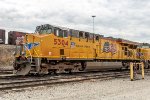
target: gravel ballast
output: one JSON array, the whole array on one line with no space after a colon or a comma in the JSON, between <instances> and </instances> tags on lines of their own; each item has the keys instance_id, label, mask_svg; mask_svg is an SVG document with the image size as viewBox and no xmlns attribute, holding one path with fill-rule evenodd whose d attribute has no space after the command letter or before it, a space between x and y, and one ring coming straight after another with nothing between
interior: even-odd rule
<instances>
[{"instance_id":1,"label":"gravel ballast","mask_svg":"<svg viewBox=\"0 0 150 100\"><path fill-rule=\"evenodd\" d=\"M107 80L103 81L97 80L93 80L81 82L70 83L53 85L48 86L44 86L40 87L23 89L17 90L5 91L1 91L0 94L0 100L149 100L150 98L150 76L145 76L147 77L143 80L130 81L130 79L128 78L122 79L124 78L119 79Z\"/></svg>"}]
</instances>

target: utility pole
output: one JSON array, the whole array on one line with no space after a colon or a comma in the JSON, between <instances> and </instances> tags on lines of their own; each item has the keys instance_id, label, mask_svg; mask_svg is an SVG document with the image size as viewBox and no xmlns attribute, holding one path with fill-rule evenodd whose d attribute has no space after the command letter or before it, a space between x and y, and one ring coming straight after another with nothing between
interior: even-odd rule
<instances>
[{"instance_id":1,"label":"utility pole","mask_svg":"<svg viewBox=\"0 0 150 100\"><path fill-rule=\"evenodd\" d=\"M97 16L94 15L92 16L93 20L93 34L94 32L94 18Z\"/></svg>"}]
</instances>

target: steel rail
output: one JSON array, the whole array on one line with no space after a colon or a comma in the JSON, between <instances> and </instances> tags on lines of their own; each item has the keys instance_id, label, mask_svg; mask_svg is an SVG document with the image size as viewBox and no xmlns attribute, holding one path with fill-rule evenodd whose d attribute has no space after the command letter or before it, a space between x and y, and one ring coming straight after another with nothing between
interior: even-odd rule
<instances>
[{"instance_id":1,"label":"steel rail","mask_svg":"<svg viewBox=\"0 0 150 100\"><path fill-rule=\"evenodd\" d=\"M55 84L66 83L74 82L78 82L94 79L105 80L119 78L125 78L129 77L129 73L127 72L121 72L123 73L116 72L112 73L111 71L111 73L107 72L109 73L105 73L95 74L94 72L94 75L90 74L91 75L86 74L88 75L84 74L78 75L72 75L68 76L68 74L65 78L64 76L51 78L45 78L45 80L43 76L43 79L31 80L20 80L20 81L18 80L10 82L4 82L0 83L0 90L8 90L20 88L34 87L38 86L42 86Z\"/></svg>"}]
</instances>

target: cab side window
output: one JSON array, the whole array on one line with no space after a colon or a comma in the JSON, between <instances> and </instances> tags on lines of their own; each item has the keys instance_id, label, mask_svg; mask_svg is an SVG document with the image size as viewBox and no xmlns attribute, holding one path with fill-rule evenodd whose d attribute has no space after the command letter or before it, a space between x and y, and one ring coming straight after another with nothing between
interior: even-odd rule
<instances>
[{"instance_id":1,"label":"cab side window","mask_svg":"<svg viewBox=\"0 0 150 100\"><path fill-rule=\"evenodd\" d=\"M51 34L52 33L52 29L50 28L49 28L46 33Z\"/></svg>"},{"instance_id":2,"label":"cab side window","mask_svg":"<svg viewBox=\"0 0 150 100\"><path fill-rule=\"evenodd\" d=\"M41 34L50 34L54 31L53 30L52 31L53 27L49 25L45 24L47 25L38 26L36 30L36 32L40 33Z\"/></svg>"}]
</instances>

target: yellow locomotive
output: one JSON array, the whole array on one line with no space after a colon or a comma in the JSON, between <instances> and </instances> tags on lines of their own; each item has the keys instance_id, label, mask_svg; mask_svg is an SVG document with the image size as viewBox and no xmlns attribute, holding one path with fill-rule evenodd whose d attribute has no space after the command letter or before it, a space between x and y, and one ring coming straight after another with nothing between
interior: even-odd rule
<instances>
[{"instance_id":1,"label":"yellow locomotive","mask_svg":"<svg viewBox=\"0 0 150 100\"><path fill-rule=\"evenodd\" d=\"M149 60L148 56L146 55L150 55L149 51L143 48L138 48L140 44L140 43L130 41L122 39L120 39L109 37L103 37L102 35L90 33L88 32L71 29L67 28L54 26L52 25L47 24L45 25L37 26L36 30L34 34L28 34L21 40L22 39L15 41L17 42L15 55L14 68L15 69L14 73L18 75L26 75L30 73L43 73L45 74L53 72L54 73L68 72L83 71L85 70L87 66L87 62L101 62L101 63L103 67L103 62L119 62L124 65L122 66L127 66L129 61L130 62L132 61L136 62L140 62L142 60Z\"/></svg>"},{"instance_id":2,"label":"yellow locomotive","mask_svg":"<svg viewBox=\"0 0 150 100\"><path fill-rule=\"evenodd\" d=\"M150 44L147 43L143 43L139 45L139 47L138 52L142 52L141 53L142 56L140 57L144 57L141 59L143 59L145 64L145 68L149 68L150 66Z\"/></svg>"}]
</instances>

